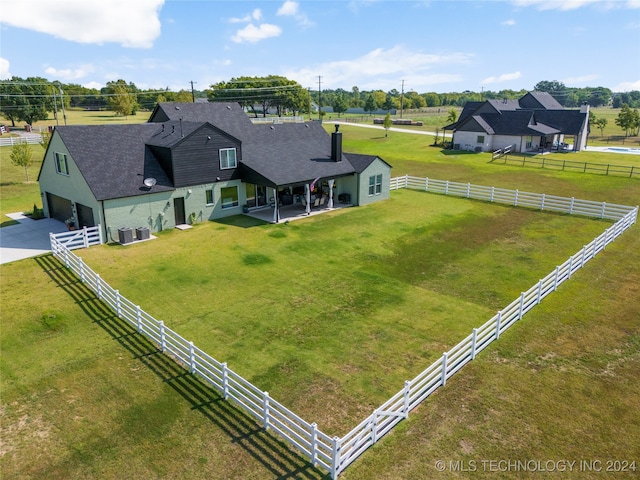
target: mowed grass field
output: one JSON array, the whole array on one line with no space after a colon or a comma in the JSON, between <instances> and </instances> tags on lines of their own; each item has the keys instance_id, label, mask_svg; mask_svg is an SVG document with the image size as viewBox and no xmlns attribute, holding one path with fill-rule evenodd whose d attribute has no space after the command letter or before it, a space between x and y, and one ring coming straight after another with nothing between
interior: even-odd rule
<instances>
[{"instance_id":1,"label":"mowed grass field","mask_svg":"<svg viewBox=\"0 0 640 480\"><path fill-rule=\"evenodd\" d=\"M280 225L258 224L243 217L201 224L190 230L165 232L153 241L127 247L105 246L77 252L109 282L147 310L329 434L343 435L423 368L609 226L605 222L537 212L411 191L398 191L389 201ZM3 478L318 478L324 476L207 388L176 367L107 310L50 256L0 266L2 302L2 438L0 466ZM640 242L636 225L415 410L408 419L345 471L342 478L456 478L469 475L449 468L439 473L436 460L477 462L476 477L535 477L541 474L483 470L482 460L601 460L640 461L640 301ZM423 137L343 127L346 151L377 153L394 166L394 172L635 205L640 203L639 180L492 165L484 155L445 155ZM560 478L576 477L575 472L555 473Z\"/></svg>"}]
</instances>

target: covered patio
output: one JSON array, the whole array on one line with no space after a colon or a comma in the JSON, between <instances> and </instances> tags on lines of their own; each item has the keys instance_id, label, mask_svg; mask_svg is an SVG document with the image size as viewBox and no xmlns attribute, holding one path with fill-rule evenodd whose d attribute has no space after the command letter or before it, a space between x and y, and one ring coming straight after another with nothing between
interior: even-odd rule
<instances>
[{"instance_id":1,"label":"covered patio","mask_svg":"<svg viewBox=\"0 0 640 480\"><path fill-rule=\"evenodd\" d=\"M243 214L270 223L281 223L306 218L336 210L353 206L352 202L340 201L335 200L331 206L327 203L313 207L313 202L309 205L298 202L289 205L269 206L256 209L252 209L248 212Z\"/></svg>"}]
</instances>

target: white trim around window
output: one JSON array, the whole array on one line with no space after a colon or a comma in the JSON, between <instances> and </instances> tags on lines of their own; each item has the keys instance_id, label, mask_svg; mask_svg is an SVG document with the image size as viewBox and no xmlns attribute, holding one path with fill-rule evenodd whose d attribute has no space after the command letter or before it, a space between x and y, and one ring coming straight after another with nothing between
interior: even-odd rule
<instances>
[{"instance_id":1,"label":"white trim around window","mask_svg":"<svg viewBox=\"0 0 640 480\"><path fill-rule=\"evenodd\" d=\"M68 164L67 157L65 154L55 152L54 155L56 172L62 175L69 176Z\"/></svg>"},{"instance_id":2,"label":"white trim around window","mask_svg":"<svg viewBox=\"0 0 640 480\"><path fill-rule=\"evenodd\" d=\"M227 169L236 168L237 166L236 152L236 148L228 148L224 149L220 149L219 151L220 165L220 169Z\"/></svg>"},{"instance_id":3,"label":"white trim around window","mask_svg":"<svg viewBox=\"0 0 640 480\"><path fill-rule=\"evenodd\" d=\"M373 175L369 177L369 188L368 192L369 196L378 195L382 193L382 173L377 175Z\"/></svg>"}]
</instances>

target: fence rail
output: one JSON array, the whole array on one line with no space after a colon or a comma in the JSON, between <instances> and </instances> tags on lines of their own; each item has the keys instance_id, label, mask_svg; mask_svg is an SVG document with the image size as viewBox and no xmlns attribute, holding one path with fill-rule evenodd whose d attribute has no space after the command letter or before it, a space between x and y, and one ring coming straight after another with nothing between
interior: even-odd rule
<instances>
[{"instance_id":1,"label":"fence rail","mask_svg":"<svg viewBox=\"0 0 640 480\"><path fill-rule=\"evenodd\" d=\"M502 164L517 164L523 167L528 166L574 172L629 177L640 176L640 168L637 166L626 166L611 164L606 164L583 162L562 159L546 158L544 155L531 157L519 154L503 155L496 155L497 150L492 156L492 163L500 163L494 161L499 158L503 159Z\"/></svg>"},{"instance_id":2,"label":"fence rail","mask_svg":"<svg viewBox=\"0 0 640 480\"><path fill-rule=\"evenodd\" d=\"M88 248L94 245L98 245L103 243L102 232L101 225L91 227L85 227L79 230L75 230L56 234L51 234L56 240L56 244L60 244L70 250L82 248ZM52 249L53 247L53 241L52 243Z\"/></svg>"},{"instance_id":3,"label":"fence rail","mask_svg":"<svg viewBox=\"0 0 640 480\"><path fill-rule=\"evenodd\" d=\"M275 433L308 458L311 464L328 470L333 480L371 446L379 440L438 388L515 323L612 242L637 220L638 207L634 207L596 202L424 178L405 176L391 179L391 189L408 188L494 202L615 220L614 224L491 318L411 380L407 380L399 391L343 437L330 437L318 429L316 424L307 422L229 368L226 364L215 359L121 295L71 251L72 241L64 234L50 236L53 254L70 269L105 303L121 318L157 345L158 349L169 355L192 374L199 377L256 419L263 427Z\"/></svg>"},{"instance_id":4,"label":"fence rail","mask_svg":"<svg viewBox=\"0 0 640 480\"><path fill-rule=\"evenodd\" d=\"M21 143L34 144L39 144L43 141L40 136L15 136L17 137L0 138L0 146L13 146Z\"/></svg>"}]
</instances>

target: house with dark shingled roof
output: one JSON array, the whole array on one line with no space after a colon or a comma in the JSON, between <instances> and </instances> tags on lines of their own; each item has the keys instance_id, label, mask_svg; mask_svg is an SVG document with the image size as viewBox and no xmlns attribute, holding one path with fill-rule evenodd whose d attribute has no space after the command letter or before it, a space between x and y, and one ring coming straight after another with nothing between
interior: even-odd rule
<instances>
[{"instance_id":1,"label":"house with dark shingled roof","mask_svg":"<svg viewBox=\"0 0 640 480\"><path fill-rule=\"evenodd\" d=\"M585 148L589 130L589 106L585 105L578 110L566 109L547 92L530 92L517 100L499 100L493 99L482 102L467 102L456 123L448 125L443 130L453 130L452 149L482 152L493 151L510 147L512 152L541 153L552 150L565 150L570 149L577 152Z\"/></svg>"},{"instance_id":2,"label":"house with dark shingled roof","mask_svg":"<svg viewBox=\"0 0 640 480\"><path fill-rule=\"evenodd\" d=\"M119 241L119 230L148 228L151 233L195 222L215 219L267 208L274 222L280 222L282 209L298 208L309 215L314 207L329 209L338 206L358 206L388 198L391 166L378 156L350 154L342 151L342 133L337 130L330 135L319 122L255 124L237 103L159 103L146 124L132 125L59 126L54 129L38 178L46 216L64 221L76 228L101 225L107 241Z\"/></svg>"}]
</instances>

